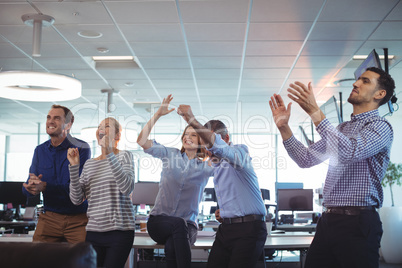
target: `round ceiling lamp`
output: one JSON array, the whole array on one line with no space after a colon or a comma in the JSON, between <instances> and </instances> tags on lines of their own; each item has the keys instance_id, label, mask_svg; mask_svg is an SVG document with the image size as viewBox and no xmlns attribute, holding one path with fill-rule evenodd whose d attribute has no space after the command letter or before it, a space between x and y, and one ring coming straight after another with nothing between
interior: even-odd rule
<instances>
[{"instance_id":1,"label":"round ceiling lamp","mask_svg":"<svg viewBox=\"0 0 402 268\"><path fill-rule=\"evenodd\" d=\"M0 97L17 100L40 102L65 101L79 98L81 96L82 86L80 80L68 76L50 73L33 72L23 71L10 71L6 72L0 72Z\"/></svg>"}]
</instances>

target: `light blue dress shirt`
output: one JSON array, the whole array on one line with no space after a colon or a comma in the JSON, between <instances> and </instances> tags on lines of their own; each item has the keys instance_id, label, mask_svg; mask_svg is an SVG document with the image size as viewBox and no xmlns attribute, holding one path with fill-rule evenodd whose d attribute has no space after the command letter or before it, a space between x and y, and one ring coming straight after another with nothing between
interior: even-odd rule
<instances>
[{"instance_id":1,"label":"light blue dress shirt","mask_svg":"<svg viewBox=\"0 0 402 268\"><path fill-rule=\"evenodd\" d=\"M213 168L209 166L207 161L203 161L196 158L189 160L186 154L181 152L176 148L168 148L154 141L152 147L143 151L155 157L161 159L163 164L159 186L159 191L153 208L150 215L161 215L179 217L191 222L197 227L197 219L200 201L202 200L204 189L209 179L213 174Z\"/></svg>"},{"instance_id":2,"label":"light blue dress shirt","mask_svg":"<svg viewBox=\"0 0 402 268\"><path fill-rule=\"evenodd\" d=\"M213 163L214 169L214 180L215 190L220 210L220 216L223 218L231 218L254 214L261 215L266 215L266 210L262 198L257 176L252 165L247 146L243 145L229 145L222 139L220 135L215 134L215 144L208 150L221 159L218 163Z\"/></svg>"},{"instance_id":3,"label":"light blue dress shirt","mask_svg":"<svg viewBox=\"0 0 402 268\"><path fill-rule=\"evenodd\" d=\"M294 136L283 142L286 149L290 157L302 168L307 168L319 164L329 158L329 167L325 182L323 193L323 204L325 207L344 206L374 206L378 208L382 206L383 198L383 190L381 184L389 162L391 145L393 141L393 129L389 122L385 119L379 116L378 109L351 116L351 120L343 123L335 127L331 125L328 119L324 119L316 128L322 139L306 148L301 142L296 140Z\"/></svg>"}]
</instances>

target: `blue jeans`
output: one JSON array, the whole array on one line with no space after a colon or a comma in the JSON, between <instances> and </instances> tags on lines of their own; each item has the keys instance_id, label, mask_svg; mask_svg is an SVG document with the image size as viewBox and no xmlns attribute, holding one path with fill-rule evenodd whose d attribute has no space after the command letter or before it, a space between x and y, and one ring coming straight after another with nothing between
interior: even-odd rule
<instances>
[{"instance_id":1,"label":"blue jeans","mask_svg":"<svg viewBox=\"0 0 402 268\"><path fill-rule=\"evenodd\" d=\"M86 237L86 241L92 244L97 254L97 267L114 268L123 268L127 260L129 254L133 245L134 237L134 231L119 231L115 231L103 232L96 232L88 231Z\"/></svg>"},{"instance_id":2,"label":"blue jeans","mask_svg":"<svg viewBox=\"0 0 402 268\"><path fill-rule=\"evenodd\" d=\"M151 215L147 223L148 232L151 238L158 243L165 245L165 251L167 267L170 268L189 268L191 265L191 245L195 243L197 235L197 227L190 223L188 224L184 219L179 217L165 216L158 215L154 216Z\"/></svg>"}]
</instances>

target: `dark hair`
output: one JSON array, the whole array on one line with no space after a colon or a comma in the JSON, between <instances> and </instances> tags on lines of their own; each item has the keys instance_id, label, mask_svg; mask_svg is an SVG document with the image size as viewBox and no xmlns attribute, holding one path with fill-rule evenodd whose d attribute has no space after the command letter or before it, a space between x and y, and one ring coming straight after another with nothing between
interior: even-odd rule
<instances>
[{"instance_id":1,"label":"dark hair","mask_svg":"<svg viewBox=\"0 0 402 268\"><path fill-rule=\"evenodd\" d=\"M228 135L228 131L226 126L222 121L218 120L210 120L203 126L205 127L210 130L211 130L217 134L219 134L223 140Z\"/></svg>"},{"instance_id":2,"label":"dark hair","mask_svg":"<svg viewBox=\"0 0 402 268\"><path fill-rule=\"evenodd\" d=\"M197 132L196 134L197 134L198 147L197 152L196 154L198 158L203 159L206 157L206 152L205 148L201 145L201 139ZM187 129L192 126L188 125L185 128L181 137L181 141L183 141L183 138L185 134ZM185 149L183 144L180 152L183 153L185 152Z\"/></svg>"},{"instance_id":3,"label":"dark hair","mask_svg":"<svg viewBox=\"0 0 402 268\"><path fill-rule=\"evenodd\" d=\"M370 67L365 70L367 71L371 71L376 73L380 75L378 79L378 87L386 91L386 96L379 102L379 106L380 106L388 102L394 94L395 84L395 83L392 77L382 69L375 67Z\"/></svg>"},{"instance_id":4,"label":"dark hair","mask_svg":"<svg viewBox=\"0 0 402 268\"><path fill-rule=\"evenodd\" d=\"M72 125L74 121L74 116L71 111L71 110L64 106L60 105L57 105L55 104L50 107L53 109L63 109L65 118L65 123L67 124L71 122Z\"/></svg>"}]
</instances>

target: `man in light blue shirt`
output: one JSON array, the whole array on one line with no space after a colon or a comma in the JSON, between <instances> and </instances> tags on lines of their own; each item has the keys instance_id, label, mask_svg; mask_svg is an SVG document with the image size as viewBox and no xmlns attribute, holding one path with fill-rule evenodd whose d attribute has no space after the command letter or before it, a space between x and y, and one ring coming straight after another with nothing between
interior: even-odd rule
<instances>
[{"instance_id":1,"label":"man in light blue shirt","mask_svg":"<svg viewBox=\"0 0 402 268\"><path fill-rule=\"evenodd\" d=\"M243 145L234 145L229 142L229 135L226 127L220 120L212 120L208 122L203 127L195 118L189 105L180 105L178 109L178 114L182 116L194 129L202 139L211 156L211 160L214 168L214 182L216 194L220 211L220 216L222 223L219 227L215 240L208 259L208 268L223 267L254 267L263 250L267 233L265 221L266 212L259 187L258 179L252 165L247 146Z\"/></svg>"}]
</instances>

